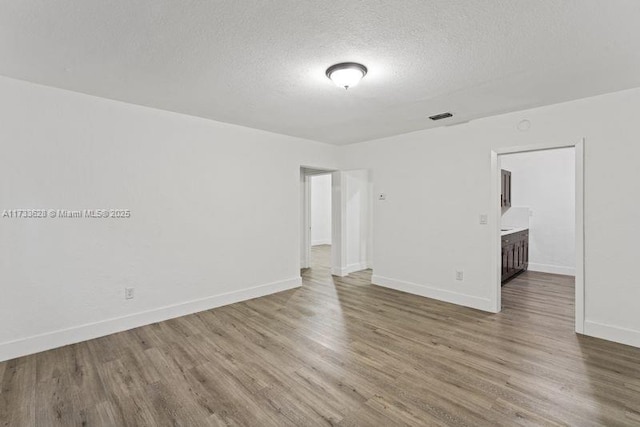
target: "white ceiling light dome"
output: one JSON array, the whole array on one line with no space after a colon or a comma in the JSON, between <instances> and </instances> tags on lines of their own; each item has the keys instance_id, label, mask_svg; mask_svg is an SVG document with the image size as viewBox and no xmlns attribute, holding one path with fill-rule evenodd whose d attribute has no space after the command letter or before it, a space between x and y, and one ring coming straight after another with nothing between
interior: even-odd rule
<instances>
[{"instance_id":1,"label":"white ceiling light dome","mask_svg":"<svg viewBox=\"0 0 640 427\"><path fill-rule=\"evenodd\" d=\"M351 62L346 62L333 65L326 70L326 76L331 80L339 87L347 89L356 86L367 73L367 68L362 64Z\"/></svg>"}]
</instances>

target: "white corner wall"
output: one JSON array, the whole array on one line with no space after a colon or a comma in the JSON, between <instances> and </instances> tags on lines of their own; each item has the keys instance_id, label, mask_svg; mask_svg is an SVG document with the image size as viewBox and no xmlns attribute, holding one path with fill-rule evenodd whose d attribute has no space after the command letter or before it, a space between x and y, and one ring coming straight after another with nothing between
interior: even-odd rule
<instances>
[{"instance_id":1,"label":"white corner wall","mask_svg":"<svg viewBox=\"0 0 640 427\"><path fill-rule=\"evenodd\" d=\"M371 187L370 174L368 170L347 170L332 173L332 202L334 206L333 213L332 260L332 275L345 276L353 272L370 268L372 248L371 249L372 224Z\"/></svg>"},{"instance_id":2,"label":"white corner wall","mask_svg":"<svg viewBox=\"0 0 640 427\"><path fill-rule=\"evenodd\" d=\"M310 176L311 210L311 245L331 245L331 235L332 231L331 226L332 209L331 200L332 195L331 182L331 174L326 174L322 175L314 175Z\"/></svg>"},{"instance_id":3,"label":"white corner wall","mask_svg":"<svg viewBox=\"0 0 640 427\"><path fill-rule=\"evenodd\" d=\"M386 201L374 200L373 262L375 283L438 299L489 311L491 294L496 290L492 278L492 238L489 225L480 225L478 216L491 210L491 151L497 148L559 142L576 143L585 138L585 333L640 347L640 288L634 266L637 261L640 229L637 225L637 213L640 209L640 169L636 164L640 156L640 126L636 117L640 107L640 88L556 105L472 121L466 124L416 132L348 146L341 148L342 169L366 168L372 170L374 194L386 193ZM531 129L525 132L518 130L518 124L523 118L531 121ZM455 269L464 269L464 281L455 281ZM603 115L606 110L615 113Z\"/></svg>"},{"instance_id":4,"label":"white corner wall","mask_svg":"<svg viewBox=\"0 0 640 427\"><path fill-rule=\"evenodd\" d=\"M529 229L529 270L558 274L575 275L575 149L570 148L500 155L501 168L512 172L512 209L519 207L526 207L531 216L527 217Z\"/></svg>"},{"instance_id":5,"label":"white corner wall","mask_svg":"<svg viewBox=\"0 0 640 427\"><path fill-rule=\"evenodd\" d=\"M348 170L343 173L343 177L345 185L346 199L345 213L346 217L346 271L349 273L369 268L369 261L371 249L371 206L370 175L368 170Z\"/></svg>"},{"instance_id":6,"label":"white corner wall","mask_svg":"<svg viewBox=\"0 0 640 427\"><path fill-rule=\"evenodd\" d=\"M337 148L333 146L154 109L122 103L0 77L0 172L0 209L131 209L131 219L0 219L0 361L209 308L300 286L300 229L299 176L301 164L335 169ZM124 300L124 287L135 287L135 299Z\"/></svg>"}]
</instances>

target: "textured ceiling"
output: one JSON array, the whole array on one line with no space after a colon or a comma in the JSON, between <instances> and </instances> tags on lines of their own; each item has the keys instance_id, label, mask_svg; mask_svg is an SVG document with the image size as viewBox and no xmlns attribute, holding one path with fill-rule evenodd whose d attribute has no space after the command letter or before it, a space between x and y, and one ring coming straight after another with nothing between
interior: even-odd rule
<instances>
[{"instance_id":1,"label":"textured ceiling","mask_svg":"<svg viewBox=\"0 0 640 427\"><path fill-rule=\"evenodd\" d=\"M640 0L448 0L444 1L404 0L337 1L333 0L227 1L197 0L0 0L0 74L12 77L104 97L337 144L351 143L446 124L462 122L475 118L640 86ZM360 85L347 91L335 87L324 75L326 67L345 60L364 63L370 71ZM456 117L433 124L426 116L451 110Z\"/></svg>"}]
</instances>

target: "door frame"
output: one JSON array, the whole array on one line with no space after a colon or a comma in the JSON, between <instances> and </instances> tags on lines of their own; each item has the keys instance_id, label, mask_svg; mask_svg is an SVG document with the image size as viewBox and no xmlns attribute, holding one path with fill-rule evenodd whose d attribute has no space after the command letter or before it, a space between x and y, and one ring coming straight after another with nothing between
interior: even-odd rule
<instances>
[{"instance_id":1,"label":"door frame","mask_svg":"<svg viewBox=\"0 0 640 427\"><path fill-rule=\"evenodd\" d=\"M310 214L311 194L310 175L307 175L301 168L301 239L301 253L300 268L302 269L310 267L311 254L310 256L311 248L311 221Z\"/></svg>"},{"instance_id":2,"label":"door frame","mask_svg":"<svg viewBox=\"0 0 640 427\"><path fill-rule=\"evenodd\" d=\"M490 295L491 311L497 313L501 311L501 244L500 227L501 209L500 205L501 183L499 156L507 154L541 151L565 148L575 148L575 241L576 257L575 284L575 332L584 334L585 315L584 311L585 285L585 250L584 243L585 237L584 210L584 155L585 137L579 141L574 143L548 143L500 148L495 149L491 151L491 173L492 181L490 199L491 212L490 218L492 257L492 276L493 290Z\"/></svg>"}]
</instances>

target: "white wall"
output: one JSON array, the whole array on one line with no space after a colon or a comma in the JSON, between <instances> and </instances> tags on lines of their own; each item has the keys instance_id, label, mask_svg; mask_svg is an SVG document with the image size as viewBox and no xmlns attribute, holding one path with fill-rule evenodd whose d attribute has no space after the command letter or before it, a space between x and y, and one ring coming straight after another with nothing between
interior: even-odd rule
<instances>
[{"instance_id":1,"label":"white wall","mask_svg":"<svg viewBox=\"0 0 640 427\"><path fill-rule=\"evenodd\" d=\"M637 225L637 213L640 209L640 170L636 165L640 155L640 125L636 117L640 107L640 88L586 99L473 121L466 124L423 131L342 147L342 168L368 168L372 170L374 193L386 192L387 200L374 202L373 262L375 283L489 311L495 288L492 278L492 244L491 225L479 225L479 215L494 209L491 199L491 149L555 142L575 143L585 137L585 248L586 254L585 333L640 346L640 289L638 276L633 267L637 262L640 229ZM517 125L523 118L531 121L530 131L519 131ZM464 281L455 281L455 271L464 269Z\"/></svg>"},{"instance_id":2,"label":"white wall","mask_svg":"<svg viewBox=\"0 0 640 427\"><path fill-rule=\"evenodd\" d=\"M368 170L350 170L344 172L344 178L346 194L346 242L347 246L346 253L346 268L348 272L360 271L369 267L369 260L371 248L371 231L370 227L371 219L371 202L370 179Z\"/></svg>"},{"instance_id":3,"label":"white wall","mask_svg":"<svg viewBox=\"0 0 640 427\"><path fill-rule=\"evenodd\" d=\"M513 206L509 208L501 208L501 228L529 228L530 224L530 209L527 207Z\"/></svg>"},{"instance_id":4,"label":"white wall","mask_svg":"<svg viewBox=\"0 0 640 427\"><path fill-rule=\"evenodd\" d=\"M501 168L512 172L512 206L529 208L529 270L560 274L575 275L575 148L550 150L510 154L500 156Z\"/></svg>"},{"instance_id":5,"label":"white wall","mask_svg":"<svg viewBox=\"0 0 640 427\"><path fill-rule=\"evenodd\" d=\"M332 214L331 197L331 174L325 174L323 175L314 175L310 177L311 209L311 244L316 245L331 244L331 218Z\"/></svg>"},{"instance_id":6,"label":"white wall","mask_svg":"<svg viewBox=\"0 0 640 427\"><path fill-rule=\"evenodd\" d=\"M434 129L338 148L290 137L112 101L0 77L0 172L0 209L25 208L127 208L133 212L130 220L24 220L0 218L0 360L299 285L300 246L300 165L372 171L373 193L386 192L386 201L374 201L373 260L376 283L487 310L493 290L490 227L479 224L477 215L491 211L490 150L500 147L561 141L576 142L585 136L585 244L586 252L585 333L640 346L640 288L634 268L640 234L636 216L640 206L640 171L636 164L640 154L640 125L635 118L640 108L640 89L633 90L474 121L464 125ZM519 131L516 124L526 117L533 125L527 133ZM136 287L136 298L124 301L124 287ZM457 268L464 269L465 281L454 281ZM333 184L346 187L340 197L347 197L346 178Z\"/></svg>"},{"instance_id":7,"label":"white wall","mask_svg":"<svg viewBox=\"0 0 640 427\"><path fill-rule=\"evenodd\" d=\"M335 169L336 147L295 138L89 96L0 77L0 173L0 210L25 208L66 209L122 208L131 210L131 219L0 219L0 360L252 297L299 286L300 245L299 176L301 164ZM135 299L124 300L124 287L135 287Z\"/></svg>"}]
</instances>

